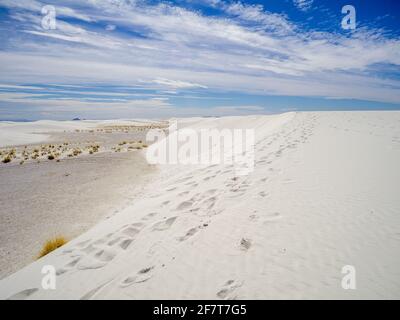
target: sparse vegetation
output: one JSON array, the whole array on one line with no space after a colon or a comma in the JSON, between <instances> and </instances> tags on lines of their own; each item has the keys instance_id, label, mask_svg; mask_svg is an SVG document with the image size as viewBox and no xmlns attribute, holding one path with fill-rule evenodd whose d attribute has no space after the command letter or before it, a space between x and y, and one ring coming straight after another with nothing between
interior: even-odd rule
<instances>
[{"instance_id":1,"label":"sparse vegetation","mask_svg":"<svg viewBox=\"0 0 400 320\"><path fill-rule=\"evenodd\" d=\"M38 259L46 255L62 246L67 243L67 240L63 237L55 237L55 238L48 240L47 240L39 254Z\"/></svg>"},{"instance_id":2,"label":"sparse vegetation","mask_svg":"<svg viewBox=\"0 0 400 320\"><path fill-rule=\"evenodd\" d=\"M2 160L3 163L9 163L14 159L16 158L16 149L11 149L11 150L7 152L6 150L4 153L5 157Z\"/></svg>"},{"instance_id":3,"label":"sparse vegetation","mask_svg":"<svg viewBox=\"0 0 400 320\"><path fill-rule=\"evenodd\" d=\"M4 163L8 163L12 161L12 158L8 155L4 158L3 158L2 162Z\"/></svg>"},{"instance_id":4,"label":"sparse vegetation","mask_svg":"<svg viewBox=\"0 0 400 320\"><path fill-rule=\"evenodd\" d=\"M89 154L92 154L98 152L100 147L99 145L91 145L89 150Z\"/></svg>"},{"instance_id":5,"label":"sparse vegetation","mask_svg":"<svg viewBox=\"0 0 400 320\"><path fill-rule=\"evenodd\" d=\"M77 157L81 155L93 155L101 150L103 151L120 152L120 153L140 150L149 146L139 138L135 140L127 135L126 137L112 142L114 145L109 145L109 140L103 141L101 136L97 138L95 143L93 137L84 141L82 140L68 142L65 140L46 144L26 145L13 148L2 148L0 151L0 164L4 163L15 162L21 164L27 163L35 161L38 163L43 160L52 160L60 162L60 159ZM160 130L165 130L166 124L160 124L158 125L115 125L92 129L85 130L81 129L74 129L64 132L91 133L100 132L103 137L107 133L117 134L126 133L136 133L150 129L158 128ZM100 141L106 143L100 146Z\"/></svg>"}]
</instances>

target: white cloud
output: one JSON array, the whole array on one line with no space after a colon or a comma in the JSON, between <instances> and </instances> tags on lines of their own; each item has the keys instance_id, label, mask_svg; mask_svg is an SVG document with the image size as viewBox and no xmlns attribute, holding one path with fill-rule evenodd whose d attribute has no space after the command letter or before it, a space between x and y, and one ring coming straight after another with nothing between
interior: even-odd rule
<instances>
[{"instance_id":1,"label":"white cloud","mask_svg":"<svg viewBox=\"0 0 400 320\"><path fill-rule=\"evenodd\" d=\"M399 80L380 78L369 73L371 65L382 64L400 65L400 39L389 38L378 31L359 28L350 36L324 32L315 32L302 30L283 15L270 14L261 6L213 0L213 5L225 12L228 17L221 18L208 16L169 4L150 5L145 1L94 0L84 2L69 0L64 3L74 9L64 10L64 14L86 17L89 24L69 23L60 19L57 24L57 30L47 31L41 29L40 16L34 14L41 4L36 1L24 0L24 10L17 2L2 0L2 3L14 8L14 17L24 21L22 31L28 38L14 38L7 49L0 52L1 68L0 81L4 83L102 83L132 86L136 85L165 90L210 89L220 91L233 91L252 94L341 97L398 103L400 99L400 84ZM114 26L118 29L145 33L144 37L133 38L118 32L104 32L104 25ZM306 8L307 1L299 1L300 8ZM97 22L101 23L101 30L95 27Z\"/></svg>"},{"instance_id":2,"label":"white cloud","mask_svg":"<svg viewBox=\"0 0 400 320\"><path fill-rule=\"evenodd\" d=\"M299 9L303 11L306 11L310 9L313 3L313 0L293 0L294 5Z\"/></svg>"},{"instance_id":3,"label":"white cloud","mask_svg":"<svg viewBox=\"0 0 400 320\"><path fill-rule=\"evenodd\" d=\"M292 32L295 26L289 22L285 15L280 14L272 13L265 11L263 5L248 5L241 2L234 2L229 4L219 1L219 6L229 14L236 16L244 20L256 22L262 24L266 28L272 31L279 33L285 33Z\"/></svg>"},{"instance_id":4,"label":"white cloud","mask_svg":"<svg viewBox=\"0 0 400 320\"><path fill-rule=\"evenodd\" d=\"M186 82L185 81L173 80L160 78L152 81L154 83L162 85L168 87L176 89L180 89L197 88L201 88L206 89L207 87L196 83Z\"/></svg>"},{"instance_id":5,"label":"white cloud","mask_svg":"<svg viewBox=\"0 0 400 320\"><path fill-rule=\"evenodd\" d=\"M116 30L116 26L111 24L108 24L105 29L108 31L112 31Z\"/></svg>"}]
</instances>

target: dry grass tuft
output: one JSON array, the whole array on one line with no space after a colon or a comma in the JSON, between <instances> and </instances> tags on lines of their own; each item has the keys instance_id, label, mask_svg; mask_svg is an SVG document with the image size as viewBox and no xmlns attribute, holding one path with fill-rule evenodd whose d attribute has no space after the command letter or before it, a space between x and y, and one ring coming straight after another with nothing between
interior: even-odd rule
<instances>
[{"instance_id":1,"label":"dry grass tuft","mask_svg":"<svg viewBox=\"0 0 400 320\"><path fill-rule=\"evenodd\" d=\"M4 163L8 163L12 161L12 158L10 156L6 156L2 161Z\"/></svg>"},{"instance_id":2,"label":"dry grass tuft","mask_svg":"<svg viewBox=\"0 0 400 320\"><path fill-rule=\"evenodd\" d=\"M38 259L46 255L62 246L67 243L67 240L63 237L55 237L55 238L48 240L47 240L39 254Z\"/></svg>"}]
</instances>

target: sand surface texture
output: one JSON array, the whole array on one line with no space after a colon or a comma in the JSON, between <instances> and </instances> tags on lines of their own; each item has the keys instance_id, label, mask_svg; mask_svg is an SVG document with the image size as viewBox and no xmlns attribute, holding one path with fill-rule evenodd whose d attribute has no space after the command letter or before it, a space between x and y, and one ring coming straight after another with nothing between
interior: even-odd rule
<instances>
[{"instance_id":1,"label":"sand surface texture","mask_svg":"<svg viewBox=\"0 0 400 320\"><path fill-rule=\"evenodd\" d=\"M151 184L147 184L140 198L120 212L101 222L63 247L0 282L0 299L11 299L206 299L391 298L400 298L400 197L400 112L317 112L312 113L290 113L278 115L185 120L186 125L195 128L233 128L248 127L256 129L255 171L246 176L236 177L232 166L159 166L157 176ZM44 290L41 285L42 277L41 270L44 265L53 265L57 271L57 290ZM357 290L344 290L341 285L344 265L355 266Z\"/></svg>"}]
</instances>

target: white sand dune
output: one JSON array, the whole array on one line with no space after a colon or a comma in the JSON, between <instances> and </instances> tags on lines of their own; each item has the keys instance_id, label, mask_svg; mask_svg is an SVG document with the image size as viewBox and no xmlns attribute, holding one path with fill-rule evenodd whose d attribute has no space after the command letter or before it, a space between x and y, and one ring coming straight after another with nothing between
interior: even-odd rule
<instances>
[{"instance_id":1,"label":"white sand dune","mask_svg":"<svg viewBox=\"0 0 400 320\"><path fill-rule=\"evenodd\" d=\"M313 113L291 113L280 115L198 119L184 120L192 128L256 128L255 171L246 176L235 177L233 166L165 166L136 203L97 225L63 247L0 282L0 299L221 299L400 298L400 292L400 169L400 112L317 112ZM53 265L58 273L56 290L45 290L40 286L43 276L41 272L43 265ZM347 264L356 268L356 290L345 290L341 287L342 269Z\"/></svg>"},{"instance_id":2,"label":"white sand dune","mask_svg":"<svg viewBox=\"0 0 400 320\"><path fill-rule=\"evenodd\" d=\"M0 147L39 143L47 141L50 137L50 133L61 132L65 130L71 131L72 130L86 130L98 127L98 126L113 125L117 125L121 126L126 125L132 125L130 126L152 123L156 121L148 120L126 120L122 119L120 120L94 120L72 121L61 121L43 120L31 122L14 122L4 121L0 122Z\"/></svg>"}]
</instances>

